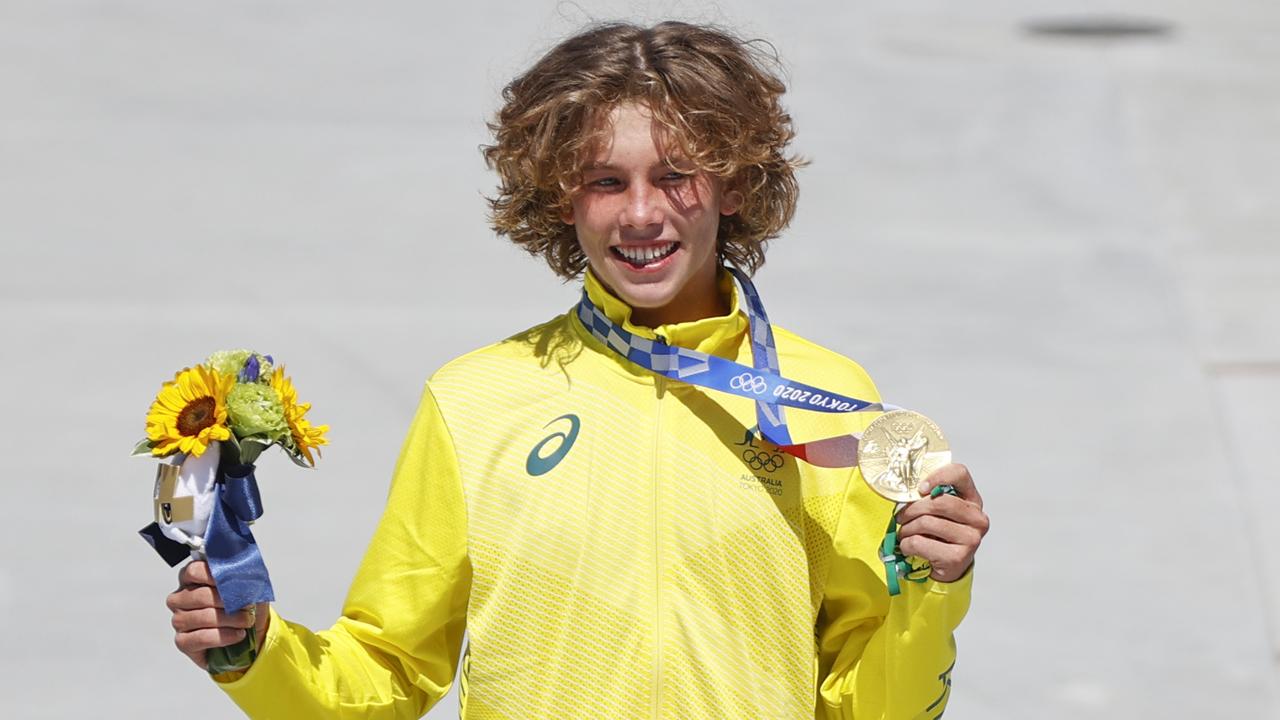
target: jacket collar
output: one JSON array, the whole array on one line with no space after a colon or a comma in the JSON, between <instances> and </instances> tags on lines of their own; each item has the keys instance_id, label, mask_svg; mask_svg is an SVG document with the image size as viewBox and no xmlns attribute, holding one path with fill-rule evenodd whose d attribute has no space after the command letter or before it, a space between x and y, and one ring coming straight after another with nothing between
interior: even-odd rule
<instances>
[{"instance_id":1,"label":"jacket collar","mask_svg":"<svg viewBox=\"0 0 1280 720\"><path fill-rule=\"evenodd\" d=\"M722 295L729 299L729 311L726 315L709 317L690 322L667 324L652 328L636 325L631 322L632 308L605 288L588 268L584 284L589 298L608 318L630 332L649 339L662 338L666 343L732 359L737 355L741 339L748 328L747 316L739 310L739 292L731 274L721 267L718 276L718 288Z\"/></svg>"}]
</instances>

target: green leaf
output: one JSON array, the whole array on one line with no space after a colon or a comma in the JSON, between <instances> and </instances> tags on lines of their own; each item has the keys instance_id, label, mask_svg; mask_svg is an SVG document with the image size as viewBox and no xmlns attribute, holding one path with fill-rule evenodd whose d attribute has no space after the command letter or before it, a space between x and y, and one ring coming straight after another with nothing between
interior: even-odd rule
<instances>
[{"instance_id":1,"label":"green leaf","mask_svg":"<svg viewBox=\"0 0 1280 720\"><path fill-rule=\"evenodd\" d=\"M312 464L308 463L304 455L299 452L287 452L288 455L295 464L301 467L310 469L314 467Z\"/></svg>"},{"instance_id":2,"label":"green leaf","mask_svg":"<svg viewBox=\"0 0 1280 720\"><path fill-rule=\"evenodd\" d=\"M271 441L257 437L241 438L239 459L241 464L252 464L256 463L260 455L273 444Z\"/></svg>"},{"instance_id":3,"label":"green leaf","mask_svg":"<svg viewBox=\"0 0 1280 720\"><path fill-rule=\"evenodd\" d=\"M150 456L152 455L151 451L155 444L149 439L145 439L136 444L131 454L130 457Z\"/></svg>"}]
</instances>

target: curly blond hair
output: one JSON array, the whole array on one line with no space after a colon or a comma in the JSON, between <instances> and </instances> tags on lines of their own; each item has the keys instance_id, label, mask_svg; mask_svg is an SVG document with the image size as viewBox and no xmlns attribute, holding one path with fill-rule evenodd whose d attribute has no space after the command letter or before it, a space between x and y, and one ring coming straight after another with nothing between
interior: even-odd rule
<instances>
[{"instance_id":1,"label":"curly blond hair","mask_svg":"<svg viewBox=\"0 0 1280 720\"><path fill-rule=\"evenodd\" d=\"M743 40L720 28L666 21L650 28L618 23L594 26L560 43L502 90L503 106L489 126L495 141L482 149L487 165L499 174L500 184L496 197L489 198L492 228L531 254L540 255L564 279L578 278L587 264L573 227L563 220L581 186L582 171L602 141L611 111L623 102L637 102L648 107L664 147L679 147L685 158L700 170L723 179L726 188L743 194L738 213L720 218L717 243L721 260L753 273L764 262L765 243L779 234L792 220L798 193L794 170L804 162L786 151L794 134L790 116L779 103L786 88L776 72L778 58L766 42Z\"/></svg>"}]
</instances>

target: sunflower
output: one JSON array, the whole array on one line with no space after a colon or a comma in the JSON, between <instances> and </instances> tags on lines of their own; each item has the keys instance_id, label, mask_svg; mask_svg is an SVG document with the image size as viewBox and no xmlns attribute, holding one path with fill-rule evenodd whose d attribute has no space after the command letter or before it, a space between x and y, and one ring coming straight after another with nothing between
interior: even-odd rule
<instances>
[{"instance_id":1,"label":"sunflower","mask_svg":"<svg viewBox=\"0 0 1280 720\"><path fill-rule=\"evenodd\" d=\"M329 443L323 436L330 426L325 425L314 426L303 416L312 408L310 403L298 403L296 391L292 384L291 379L285 376L283 366L277 366L270 376L269 384L276 392L283 407L286 421L289 427L294 445L298 453L305 457L309 464L315 466L311 450Z\"/></svg>"},{"instance_id":2,"label":"sunflower","mask_svg":"<svg viewBox=\"0 0 1280 720\"><path fill-rule=\"evenodd\" d=\"M175 379L164 384L148 412L146 423L147 435L152 444L151 453L156 456L164 456L179 451L198 458L212 442L229 439L230 433L227 423L226 396L235 382L235 376L222 374L202 366L184 369L175 375Z\"/></svg>"}]
</instances>

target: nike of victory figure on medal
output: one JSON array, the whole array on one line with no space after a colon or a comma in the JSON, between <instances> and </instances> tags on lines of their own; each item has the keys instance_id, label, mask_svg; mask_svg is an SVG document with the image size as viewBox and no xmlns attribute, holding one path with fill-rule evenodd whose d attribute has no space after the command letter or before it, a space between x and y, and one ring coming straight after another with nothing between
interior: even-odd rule
<instances>
[{"instance_id":1,"label":"nike of victory figure on medal","mask_svg":"<svg viewBox=\"0 0 1280 720\"><path fill-rule=\"evenodd\" d=\"M866 482L878 494L887 499L902 503L912 502L922 498L917 489L919 483L937 469L951 462L951 455L947 441L938 426L922 414L906 410L894 410L880 416L870 423L861 436L858 452L858 465Z\"/></svg>"}]
</instances>

